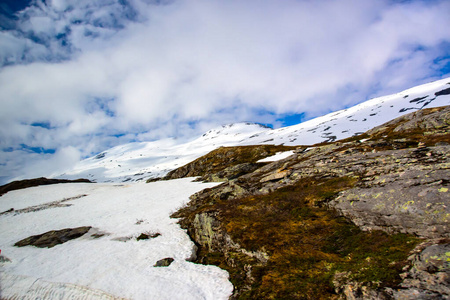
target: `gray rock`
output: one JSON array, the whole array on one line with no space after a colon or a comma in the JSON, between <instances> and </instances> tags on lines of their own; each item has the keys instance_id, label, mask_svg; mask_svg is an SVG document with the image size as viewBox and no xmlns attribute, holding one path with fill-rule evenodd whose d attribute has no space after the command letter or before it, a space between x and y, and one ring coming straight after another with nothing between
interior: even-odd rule
<instances>
[{"instance_id":1,"label":"gray rock","mask_svg":"<svg viewBox=\"0 0 450 300\"><path fill-rule=\"evenodd\" d=\"M54 231L50 231L45 233L29 237L18 242L13 245L17 247L32 246L42 248L50 248L68 241L82 236L92 228L89 226L83 226L85 227L70 228L59 230Z\"/></svg>"},{"instance_id":2,"label":"gray rock","mask_svg":"<svg viewBox=\"0 0 450 300\"><path fill-rule=\"evenodd\" d=\"M434 147L429 150L436 156L440 156L441 160L435 160L430 156L425 156L414 161L415 150L386 151L377 153L383 155L382 164L366 164L371 167L362 169L362 183L357 187L341 192L340 196L329 203L330 207L337 209L341 214L349 218L357 225L366 230L380 229L389 232L401 232L413 234L426 238L450 237L450 191L447 181L450 176L450 170L448 169L449 153L449 147Z\"/></svg>"},{"instance_id":3,"label":"gray rock","mask_svg":"<svg viewBox=\"0 0 450 300\"><path fill-rule=\"evenodd\" d=\"M406 272L401 275L404 280L401 284L401 289L394 290L394 299L450 299L450 239L439 239L425 242L417 247L418 251L408 258L412 266Z\"/></svg>"}]
</instances>

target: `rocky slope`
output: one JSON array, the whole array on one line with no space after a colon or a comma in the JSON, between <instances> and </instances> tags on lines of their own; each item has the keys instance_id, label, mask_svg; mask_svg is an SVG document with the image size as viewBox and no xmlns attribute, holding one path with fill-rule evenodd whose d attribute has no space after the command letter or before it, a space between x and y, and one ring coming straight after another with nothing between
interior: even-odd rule
<instances>
[{"instance_id":1,"label":"rocky slope","mask_svg":"<svg viewBox=\"0 0 450 300\"><path fill-rule=\"evenodd\" d=\"M224 183L214 188L202 191L192 196L189 205L174 214L199 247L197 262L217 265L228 270L235 288L233 298L272 299L450 299L450 229L448 225L450 220L450 170L450 106L422 110L403 116L371 130L362 135L335 142L297 147L294 154L282 160L259 165L235 176L223 177ZM202 169L196 174L199 164L188 165L172 174L201 176L206 179L204 172L214 161L210 156L208 160L203 160ZM215 168L214 173L225 171L227 164L221 163L222 170Z\"/></svg>"}]
</instances>

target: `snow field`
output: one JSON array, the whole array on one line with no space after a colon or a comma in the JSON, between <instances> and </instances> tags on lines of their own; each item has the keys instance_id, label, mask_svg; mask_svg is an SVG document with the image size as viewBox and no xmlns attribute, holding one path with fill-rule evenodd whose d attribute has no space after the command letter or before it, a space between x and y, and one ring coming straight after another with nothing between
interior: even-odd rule
<instances>
[{"instance_id":1,"label":"snow field","mask_svg":"<svg viewBox=\"0 0 450 300\"><path fill-rule=\"evenodd\" d=\"M0 263L0 278L2 282L2 298L7 295L19 298L38 296L46 286L52 286L54 291L60 291L53 299L65 299L74 298L99 299L96 290L119 297L130 299L227 299L233 288L228 279L228 273L216 267L199 265L186 261L195 254L194 245L185 232L176 224L177 220L169 218L170 214L187 203L189 195L217 184L192 182L192 178L150 183L135 183L127 185L109 184L63 184L44 186L15 191L7 194L0 198L0 212L12 208L16 209L43 204L81 195L87 195L63 203L72 205L67 207L54 207L27 213L9 213L0 215L0 245L3 255L12 261ZM91 225L91 230L81 238L75 239L48 249L29 246L19 248L13 247L14 243L27 237L49 231ZM167 257L176 259L169 267L152 267L157 261ZM146 240L135 240L142 233L160 233L160 236ZM27 282L32 283L33 289L27 288ZM96 238L91 234L104 235Z\"/></svg>"}]
</instances>

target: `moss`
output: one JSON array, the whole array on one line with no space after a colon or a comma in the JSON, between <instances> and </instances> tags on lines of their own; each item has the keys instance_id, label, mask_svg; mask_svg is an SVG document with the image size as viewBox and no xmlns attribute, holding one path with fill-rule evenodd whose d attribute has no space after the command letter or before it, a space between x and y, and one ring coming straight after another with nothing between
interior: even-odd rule
<instances>
[{"instance_id":1,"label":"moss","mask_svg":"<svg viewBox=\"0 0 450 300\"><path fill-rule=\"evenodd\" d=\"M257 145L253 146L221 147L197 159L190 163L170 172L164 179L172 179L186 177L210 175L217 173L226 169L227 168L245 163L255 163L259 160L273 155L279 152L293 150L297 148L297 147L279 145ZM260 163L260 167L266 164L264 163Z\"/></svg>"},{"instance_id":2,"label":"moss","mask_svg":"<svg viewBox=\"0 0 450 300\"><path fill-rule=\"evenodd\" d=\"M201 209L216 212L220 223L233 240L249 251L265 251L271 257L265 265L241 253L208 252L205 248L199 252L200 262L217 265L229 271L231 281L239 292L239 299L330 299L336 296L333 281L335 272L344 272L348 275L346 281L357 281L373 287L396 286L400 280L399 275L409 253L419 241L415 238L404 234L389 235L383 232L364 232L344 218L339 216L332 210L326 209L326 203L341 191L350 188L358 181L354 178L342 177L338 178L305 178L295 185L282 188L267 195L255 196L218 202Z\"/></svg>"}]
</instances>

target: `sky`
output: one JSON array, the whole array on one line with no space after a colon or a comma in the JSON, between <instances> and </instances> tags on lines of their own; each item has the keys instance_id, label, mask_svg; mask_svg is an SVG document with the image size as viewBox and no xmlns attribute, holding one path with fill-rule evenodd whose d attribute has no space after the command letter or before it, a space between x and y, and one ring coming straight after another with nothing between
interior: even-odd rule
<instances>
[{"instance_id":1,"label":"sky","mask_svg":"<svg viewBox=\"0 0 450 300\"><path fill-rule=\"evenodd\" d=\"M185 140L192 139L218 125L247 121L268 124L275 128L295 124L330 112L349 107L374 97L390 94L424 83L450 76L450 0L408 1L380 0L245 0L18 0L0 0L0 184L12 179L45 176L70 168L78 161L116 145L136 141L149 141L169 137Z\"/></svg>"}]
</instances>

